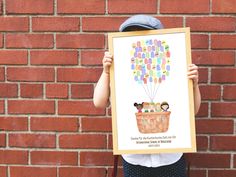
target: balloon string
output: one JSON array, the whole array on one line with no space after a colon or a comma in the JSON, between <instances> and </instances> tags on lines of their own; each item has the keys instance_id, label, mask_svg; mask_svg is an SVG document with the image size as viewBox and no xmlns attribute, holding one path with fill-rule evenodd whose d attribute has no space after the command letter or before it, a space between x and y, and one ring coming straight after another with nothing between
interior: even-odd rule
<instances>
[{"instance_id":1,"label":"balloon string","mask_svg":"<svg viewBox=\"0 0 236 177\"><path fill-rule=\"evenodd\" d=\"M152 95L151 93L152 101L152 103L155 97L154 95L155 91L155 84L151 84L152 90Z\"/></svg>"},{"instance_id":2,"label":"balloon string","mask_svg":"<svg viewBox=\"0 0 236 177\"><path fill-rule=\"evenodd\" d=\"M152 87L152 83L149 84L150 92L151 102L153 102L153 94Z\"/></svg>"},{"instance_id":3,"label":"balloon string","mask_svg":"<svg viewBox=\"0 0 236 177\"><path fill-rule=\"evenodd\" d=\"M146 94L149 98L151 101L151 99L148 87L146 84L145 84L142 84L143 89L145 90ZM146 89L145 86L145 85L146 85Z\"/></svg>"},{"instance_id":4,"label":"balloon string","mask_svg":"<svg viewBox=\"0 0 236 177\"><path fill-rule=\"evenodd\" d=\"M153 97L154 99L156 97L157 91L159 88L160 84L154 84L154 87L158 86L156 87L158 88L154 88L155 91Z\"/></svg>"},{"instance_id":5,"label":"balloon string","mask_svg":"<svg viewBox=\"0 0 236 177\"><path fill-rule=\"evenodd\" d=\"M151 96L150 87L150 85L149 87L147 83L146 87L148 92L148 96L150 100L152 100Z\"/></svg>"}]
</instances>

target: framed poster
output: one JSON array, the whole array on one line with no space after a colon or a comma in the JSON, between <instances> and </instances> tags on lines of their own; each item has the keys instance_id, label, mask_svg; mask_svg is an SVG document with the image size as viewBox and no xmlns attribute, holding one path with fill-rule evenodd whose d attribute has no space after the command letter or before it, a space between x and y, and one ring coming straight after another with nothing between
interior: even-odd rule
<instances>
[{"instance_id":1,"label":"framed poster","mask_svg":"<svg viewBox=\"0 0 236 177\"><path fill-rule=\"evenodd\" d=\"M187 78L187 69L191 61L190 32L190 28L174 28L172 29L150 30L145 31L109 33L108 37L110 54L113 54L113 63L111 67L111 73L110 77L111 85L112 125L113 133L113 154L143 154L158 153L187 152L196 152L195 122L194 111L193 90L192 81Z\"/></svg>"}]
</instances>

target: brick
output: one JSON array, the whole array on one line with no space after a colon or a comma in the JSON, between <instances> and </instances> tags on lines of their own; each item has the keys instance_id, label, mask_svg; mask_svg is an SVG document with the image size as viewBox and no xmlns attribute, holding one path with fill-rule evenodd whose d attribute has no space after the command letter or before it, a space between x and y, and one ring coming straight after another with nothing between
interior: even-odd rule
<instances>
[{"instance_id":1,"label":"brick","mask_svg":"<svg viewBox=\"0 0 236 177\"><path fill-rule=\"evenodd\" d=\"M78 130L79 123L77 118L67 117L59 118L61 117L31 117L30 126L31 131L44 131L69 132L77 132Z\"/></svg>"},{"instance_id":2,"label":"brick","mask_svg":"<svg viewBox=\"0 0 236 177\"><path fill-rule=\"evenodd\" d=\"M6 34L6 47L9 48L28 48L32 49L43 48L52 48L53 46L53 35L51 34L21 34L17 33L19 34Z\"/></svg>"},{"instance_id":3,"label":"brick","mask_svg":"<svg viewBox=\"0 0 236 177\"><path fill-rule=\"evenodd\" d=\"M208 173L208 177L223 177L221 176L226 177L235 177L236 175L236 170L234 169L226 169L218 170L220 169L217 169L213 170L209 170Z\"/></svg>"},{"instance_id":4,"label":"brick","mask_svg":"<svg viewBox=\"0 0 236 177\"><path fill-rule=\"evenodd\" d=\"M103 115L105 114L105 110L103 109L99 109L95 108L95 107L92 101L59 101L58 104L58 114L63 115L97 115Z\"/></svg>"},{"instance_id":5,"label":"brick","mask_svg":"<svg viewBox=\"0 0 236 177\"><path fill-rule=\"evenodd\" d=\"M191 169L189 173L189 176L192 177L206 177L206 170L196 169Z\"/></svg>"},{"instance_id":6,"label":"brick","mask_svg":"<svg viewBox=\"0 0 236 177\"><path fill-rule=\"evenodd\" d=\"M11 114L54 114L55 112L55 103L54 101L36 100L8 100L8 113Z\"/></svg>"},{"instance_id":7,"label":"brick","mask_svg":"<svg viewBox=\"0 0 236 177\"><path fill-rule=\"evenodd\" d=\"M103 49L105 45L105 38L103 34L57 34L56 39L56 44L57 48L64 48L66 49L71 48L73 49L80 48L84 49L89 48L96 49L94 48L101 49L101 48Z\"/></svg>"},{"instance_id":8,"label":"brick","mask_svg":"<svg viewBox=\"0 0 236 177\"><path fill-rule=\"evenodd\" d=\"M124 22L126 18L122 17L83 17L82 20L83 24L82 29L84 31L118 31L119 29L120 24ZM114 2L116 2L115 0Z\"/></svg>"},{"instance_id":9,"label":"brick","mask_svg":"<svg viewBox=\"0 0 236 177\"><path fill-rule=\"evenodd\" d=\"M86 50L82 50L81 53L81 65L88 66L102 66L102 59L104 55L104 51L103 50L101 51L94 51Z\"/></svg>"},{"instance_id":10,"label":"brick","mask_svg":"<svg viewBox=\"0 0 236 177\"><path fill-rule=\"evenodd\" d=\"M15 150L0 150L0 164L28 164L28 153L27 151Z\"/></svg>"},{"instance_id":11,"label":"brick","mask_svg":"<svg viewBox=\"0 0 236 177\"><path fill-rule=\"evenodd\" d=\"M47 31L52 32L67 32L80 31L80 19L75 17L36 17L32 19L32 30L38 32L43 32Z\"/></svg>"},{"instance_id":12,"label":"brick","mask_svg":"<svg viewBox=\"0 0 236 177\"><path fill-rule=\"evenodd\" d=\"M192 51L192 61L197 65L209 65L216 66L220 65L230 66L234 66L235 62L235 54L233 51L229 51L213 50L209 51L197 50L196 51Z\"/></svg>"},{"instance_id":13,"label":"brick","mask_svg":"<svg viewBox=\"0 0 236 177\"><path fill-rule=\"evenodd\" d=\"M206 14L210 12L210 4L209 0L198 0L200 1L184 0L181 1L177 0L161 0L160 3L160 13L175 14Z\"/></svg>"},{"instance_id":14,"label":"brick","mask_svg":"<svg viewBox=\"0 0 236 177\"><path fill-rule=\"evenodd\" d=\"M201 117L207 117L208 115L208 103L201 103L200 108L196 116Z\"/></svg>"},{"instance_id":15,"label":"brick","mask_svg":"<svg viewBox=\"0 0 236 177\"><path fill-rule=\"evenodd\" d=\"M1 49L3 47L3 43L4 39L3 38L3 34L0 34L0 47Z\"/></svg>"},{"instance_id":16,"label":"brick","mask_svg":"<svg viewBox=\"0 0 236 177\"><path fill-rule=\"evenodd\" d=\"M5 79L5 68L4 67L0 67L0 81L4 81Z\"/></svg>"},{"instance_id":17,"label":"brick","mask_svg":"<svg viewBox=\"0 0 236 177\"><path fill-rule=\"evenodd\" d=\"M197 136L196 141L197 139L197 144L196 142L197 146L197 150L199 151L200 150L207 150L208 148L208 143L209 145L208 141L208 137L206 136Z\"/></svg>"},{"instance_id":18,"label":"brick","mask_svg":"<svg viewBox=\"0 0 236 177\"><path fill-rule=\"evenodd\" d=\"M5 105L4 100L0 100L0 112L1 114L5 112Z\"/></svg>"},{"instance_id":19,"label":"brick","mask_svg":"<svg viewBox=\"0 0 236 177\"><path fill-rule=\"evenodd\" d=\"M47 84L46 87L46 97L49 98L68 98L68 85L66 84Z\"/></svg>"},{"instance_id":20,"label":"brick","mask_svg":"<svg viewBox=\"0 0 236 177\"><path fill-rule=\"evenodd\" d=\"M10 170L11 177L57 177L57 168L55 167L40 167L24 166L12 166L11 165Z\"/></svg>"},{"instance_id":21,"label":"brick","mask_svg":"<svg viewBox=\"0 0 236 177\"><path fill-rule=\"evenodd\" d=\"M110 132L112 131L111 122L111 118L95 118L89 117L85 117L81 119L81 126L82 132Z\"/></svg>"},{"instance_id":22,"label":"brick","mask_svg":"<svg viewBox=\"0 0 236 177\"><path fill-rule=\"evenodd\" d=\"M0 176L3 177L7 177L7 166L0 166Z\"/></svg>"},{"instance_id":23,"label":"brick","mask_svg":"<svg viewBox=\"0 0 236 177\"><path fill-rule=\"evenodd\" d=\"M5 116L7 117L0 117L0 130L9 131L27 131L28 129L28 121L27 117L9 117Z\"/></svg>"},{"instance_id":24,"label":"brick","mask_svg":"<svg viewBox=\"0 0 236 177\"><path fill-rule=\"evenodd\" d=\"M236 69L234 68L228 68L224 67L226 68L216 68L212 69L211 80L212 83L235 83L236 81Z\"/></svg>"},{"instance_id":25,"label":"brick","mask_svg":"<svg viewBox=\"0 0 236 177\"><path fill-rule=\"evenodd\" d=\"M85 17L81 20L83 21L83 25L82 27L83 31L110 31L118 31L120 24L124 22L128 17ZM183 18L181 17L168 17L159 16L155 17L158 18L163 24L165 28L183 27ZM115 3L117 2L115 1L114 1Z\"/></svg>"},{"instance_id":26,"label":"brick","mask_svg":"<svg viewBox=\"0 0 236 177\"><path fill-rule=\"evenodd\" d=\"M80 164L83 166L99 166L112 165L113 160L113 156L111 152L93 152L83 151L85 152L80 152Z\"/></svg>"},{"instance_id":27,"label":"brick","mask_svg":"<svg viewBox=\"0 0 236 177\"><path fill-rule=\"evenodd\" d=\"M79 167L60 167L59 170L59 177L88 177L88 176L95 177L102 177L106 175L106 169L104 168L99 168L95 167L97 168L89 167L90 168L86 167L87 168Z\"/></svg>"},{"instance_id":28,"label":"brick","mask_svg":"<svg viewBox=\"0 0 236 177\"><path fill-rule=\"evenodd\" d=\"M117 173L117 177L124 177L123 169L119 167L118 166ZM108 168L108 176L111 176L113 172L113 168Z\"/></svg>"},{"instance_id":29,"label":"brick","mask_svg":"<svg viewBox=\"0 0 236 177\"><path fill-rule=\"evenodd\" d=\"M6 147L6 134L1 133L0 136L0 147ZM0 171L1 171L1 167L0 166ZM1 129L1 128L0 127L0 129ZM1 175L1 172L0 173Z\"/></svg>"},{"instance_id":30,"label":"brick","mask_svg":"<svg viewBox=\"0 0 236 177\"><path fill-rule=\"evenodd\" d=\"M56 139L55 135L43 134L33 134L19 133L15 134L11 133L13 134L9 134L9 146L12 147L16 147L33 148L55 148L56 146Z\"/></svg>"},{"instance_id":31,"label":"brick","mask_svg":"<svg viewBox=\"0 0 236 177\"><path fill-rule=\"evenodd\" d=\"M207 83L208 81L208 69L206 68L200 68L198 69L199 75L199 83Z\"/></svg>"},{"instance_id":32,"label":"brick","mask_svg":"<svg viewBox=\"0 0 236 177\"><path fill-rule=\"evenodd\" d=\"M3 83L1 84L0 82L0 90L1 90L0 94L0 98L13 98L17 97L18 93L16 92L18 92L18 88L17 84Z\"/></svg>"},{"instance_id":33,"label":"brick","mask_svg":"<svg viewBox=\"0 0 236 177\"><path fill-rule=\"evenodd\" d=\"M234 155L234 169L236 166L236 155Z\"/></svg>"},{"instance_id":34,"label":"brick","mask_svg":"<svg viewBox=\"0 0 236 177\"><path fill-rule=\"evenodd\" d=\"M211 136L210 139L210 149L213 151L235 151L236 149L236 137L234 136ZM225 125L220 125L223 126Z\"/></svg>"},{"instance_id":35,"label":"brick","mask_svg":"<svg viewBox=\"0 0 236 177\"><path fill-rule=\"evenodd\" d=\"M236 18L232 17L187 17L186 20L186 26L191 28L191 31L195 31L200 32L198 31L209 32L213 31L218 32L224 31L227 32L234 32L236 29L236 24L235 26L236 20Z\"/></svg>"},{"instance_id":36,"label":"brick","mask_svg":"<svg viewBox=\"0 0 236 177\"><path fill-rule=\"evenodd\" d=\"M80 98L82 99L85 98L83 99L88 98L93 98L93 96L94 86L91 84L72 84L71 87L71 97L74 98Z\"/></svg>"},{"instance_id":37,"label":"brick","mask_svg":"<svg viewBox=\"0 0 236 177\"><path fill-rule=\"evenodd\" d=\"M5 32L3 31L10 32L16 31L21 32L25 32L29 31L29 21L28 17L0 17L0 31Z\"/></svg>"},{"instance_id":38,"label":"brick","mask_svg":"<svg viewBox=\"0 0 236 177\"><path fill-rule=\"evenodd\" d=\"M196 127L197 133L202 134L232 134L234 131L234 124L233 120L228 120L204 119L198 119L196 122Z\"/></svg>"},{"instance_id":39,"label":"brick","mask_svg":"<svg viewBox=\"0 0 236 177\"><path fill-rule=\"evenodd\" d=\"M7 68L7 80L10 81L24 81L30 82L32 81L37 82L46 81L44 82L54 81L54 76L55 72L53 68L44 68L36 67L38 68L28 67L10 67L12 68Z\"/></svg>"},{"instance_id":40,"label":"brick","mask_svg":"<svg viewBox=\"0 0 236 177\"><path fill-rule=\"evenodd\" d=\"M221 34L223 35L217 34L212 34L211 37L211 48L214 49L236 49L236 42L235 44L236 39L236 35L234 34Z\"/></svg>"},{"instance_id":41,"label":"brick","mask_svg":"<svg viewBox=\"0 0 236 177\"><path fill-rule=\"evenodd\" d=\"M53 5L53 0L6 0L6 13L9 14L53 14L53 9L54 3Z\"/></svg>"},{"instance_id":42,"label":"brick","mask_svg":"<svg viewBox=\"0 0 236 177\"><path fill-rule=\"evenodd\" d=\"M101 74L101 69L95 68L58 68L57 73L57 81L62 82L97 82Z\"/></svg>"},{"instance_id":43,"label":"brick","mask_svg":"<svg viewBox=\"0 0 236 177\"><path fill-rule=\"evenodd\" d=\"M1 50L0 53L0 64L5 65L25 65L29 62L27 60L28 56L27 51L11 50Z\"/></svg>"},{"instance_id":44,"label":"brick","mask_svg":"<svg viewBox=\"0 0 236 177\"><path fill-rule=\"evenodd\" d=\"M80 149L105 149L106 147L106 135L98 134L81 134L79 135L60 135L59 138L59 144L60 148L67 148L71 149L71 148L75 149L79 148Z\"/></svg>"},{"instance_id":45,"label":"brick","mask_svg":"<svg viewBox=\"0 0 236 177\"><path fill-rule=\"evenodd\" d=\"M235 7L236 1L234 0L213 0L212 3L212 12L215 13L220 13L224 14L231 13L236 13L236 5Z\"/></svg>"},{"instance_id":46,"label":"brick","mask_svg":"<svg viewBox=\"0 0 236 177\"><path fill-rule=\"evenodd\" d=\"M24 98L43 98L43 84L33 84L23 83L21 84L20 85L20 96Z\"/></svg>"},{"instance_id":47,"label":"brick","mask_svg":"<svg viewBox=\"0 0 236 177\"><path fill-rule=\"evenodd\" d=\"M0 48L3 48L4 39L4 35L2 34L0 34Z\"/></svg>"},{"instance_id":48,"label":"brick","mask_svg":"<svg viewBox=\"0 0 236 177\"><path fill-rule=\"evenodd\" d=\"M112 135L108 135L108 149L113 149L113 140Z\"/></svg>"},{"instance_id":49,"label":"brick","mask_svg":"<svg viewBox=\"0 0 236 177\"><path fill-rule=\"evenodd\" d=\"M236 86L232 85L224 85L223 88L223 99L226 100L236 100L236 91L235 93L236 89Z\"/></svg>"},{"instance_id":50,"label":"brick","mask_svg":"<svg viewBox=\"0 0 236 177\"><path fill-rule=\"evenodd\" d=\"M104 14L105 12L105 1L103 0L92 0L88 1L78 0L58 0L57 3L57 12L60 14Z\"/></svg>"},{"instance_id":51,"label":"brick","mask_svg":"<svg viewBox=\"0 0 236 177\"><path fill-rule=\"evenodd\" d=\"M158 16L157 17L162 23L165 29L166 28L178 28L183 27L184 21L183 23L183 19L182 17L170 16L172 17Z\"/></svg>"},{"instance_id":52,"label":"brick","mask_svg":"<svg viewBox=\"0 0 236 177\"><path fill-rule=\"evenodd\" d=\"M3 4L2 0L0 2L0 13L2 16L3 12Z\"/></svg>"},{"instance_id":53,"label":"brick","mask_svg":"<svg viewBox=\"0 0 236 177\"><path fill-rule=\"evenodd\" d=\"M194 49L208 49L209 41L209 36L206 34L191 34L191 48Z\"/></svg>"},{"instance_id":54,"label":"brick","mask_svg":"<svg viewBox=\"0 0 236 177\"><path fill-rule=\"evenodd\" d=\"M78 154L77 152L53 151L32 151L31 154L31 164L34 165L58 165L56 166L63 165L78 165Z\"/></svg>"},{"instance_id":55,"label":"brick","mask_svg":"<svg viewBox=\"0 0 236 177\"><path fill-rule=\"evenodd\" d=\"M200 91L202 100L220 100L221 96L221 87L218 85L201 85L200 87Z\"/></svg>"},{"instance_id":56,"label":"brick","mask_svg":"<svg viewBox=\"0 0 236 177\"><path fill-rule=\"evenodd\" d=\"M130 14L135 13L156 13L157 11L157 1L155 0L149 0L148 3L144 0L138 0L140 1L132 0L127 1L125 0L109 0L108 3L108 13L111 14L122 14L126 13Z\"/></svg>"},{"instance_id":57,"label":"brick","mask_svg":"<svg viewBox=\"0 0 236 177\"><path fill-rule=\"evenodd\" d=\"M191 157L189 158L190 164L192 168L230 168L230 154L225 154L207 153L194 153L196 154L191 154Z\"/></svg>"},{"instance_id":58,"label":"brick","mask_svg":"<svg viewBox=\"0 0 236 177\"><path fill-rule=\"evenodd\" d=\"M236 104L234 103L227 103L224 102L220 103L212 103L211 110L212 110L211 112L211 116L218 117L216 116L227 117L232 117L236 115Z\"/></svg>"},{"instance_id":59,"label":"brick","mask_svg":"<svg viewBox=\"0 0 236 177\"><path fill-rule=\"evenodd\" d=\"M31 51L30 54L30 61L31 65L78 65L78 53L77 51L67 50L41 50L39 51Z\"/></svg>"}]
</instances>

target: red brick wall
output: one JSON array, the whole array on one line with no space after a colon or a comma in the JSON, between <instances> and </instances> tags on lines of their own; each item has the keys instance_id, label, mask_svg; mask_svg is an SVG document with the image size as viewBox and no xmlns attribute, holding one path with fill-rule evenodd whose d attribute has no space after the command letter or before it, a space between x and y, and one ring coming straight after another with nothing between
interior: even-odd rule
<instances>
[{"instance_id":1,"label":"red brick wall","mask_svg":"<svg viewBox=\"0 0 236 177\"><path fill-rule=\"evenodd\" d=\"M236 177L236 171L236 72L235 64L236 54L236 0L96 0L0 0L0 131L0 177L108 177L111 173L112 158L111 143L111 128L110 109L95 109L92 102L93 90L101 72L101 60L104 52L107 48L107 32L116 31L122 21L131 15L139 13L151 14L159 18L166 28L191 26L192 52L193 62L200 66L200 82L203 102L196 120L198 154L188 154L188 161L190 165L190 177ZM121 169L118 176L122 176Z\"/></svg>"}]
</instances>

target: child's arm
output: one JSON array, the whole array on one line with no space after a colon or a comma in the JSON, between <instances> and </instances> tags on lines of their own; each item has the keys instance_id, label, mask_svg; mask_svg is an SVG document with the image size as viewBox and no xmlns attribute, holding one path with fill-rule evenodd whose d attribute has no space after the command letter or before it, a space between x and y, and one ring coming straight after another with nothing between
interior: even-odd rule
<instances>
[{"instance_id":1,"label":"child's arm","mask_svg":"<svg viewBox=\"0 0 236 177\"><path fill-rule=\"evenodd\" d=\"M190 64L188 68L188 78L193 80L193 85L194 101L194 107L195 113L196 115L199 110L201 102L201 96L198 84L198 67L194 64Z\"/></svg>"},{"instance_id":2,"label":"child's arm","mask_svg":"<svg viewBox=\"0 0 236 177\"><path fill-rule=\"evenodd\" d=\"M94 104L96 107L105 108L107 105L109 100L110 92L110 67L112 63L112 56L109 52L105 52L104 57L102 63L103 61L103 71L99 79L94 91L93 100Z\"/></svg>"}]
</instances>

